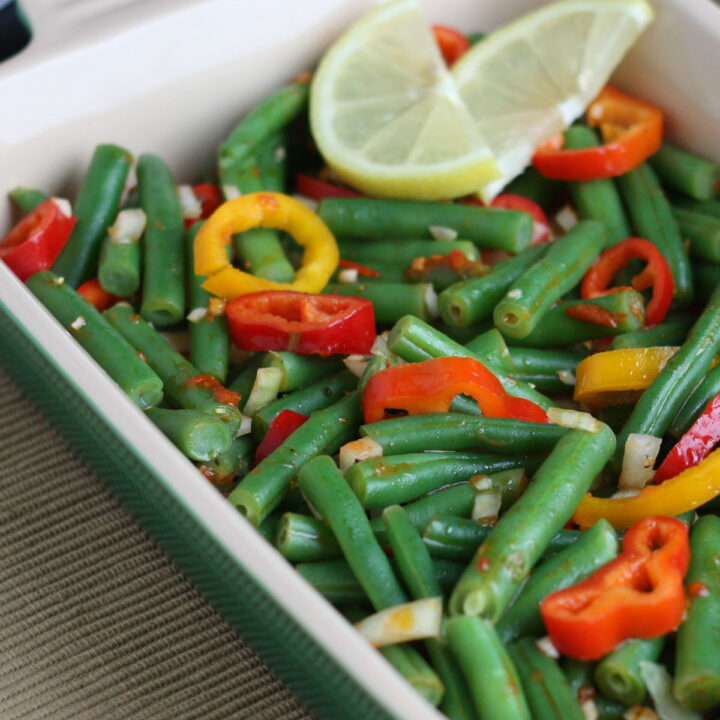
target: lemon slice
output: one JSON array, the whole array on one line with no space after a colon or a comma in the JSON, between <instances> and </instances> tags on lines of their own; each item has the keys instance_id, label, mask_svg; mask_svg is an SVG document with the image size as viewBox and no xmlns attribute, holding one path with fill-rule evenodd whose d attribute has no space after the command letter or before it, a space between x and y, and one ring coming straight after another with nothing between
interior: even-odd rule
<instances>
[{"instance_id":1,"label":"lemon slice","mask_svg":"<svg viewBox=\"0 0 720 720\"><path fill-rule=\"evenodd\" d=\"M486 203L528 165L536 148L555 134L563 130L580 115L599 92L634 41L653 19L653 10L645 0L563 0L540 8L493 33L475 46L453 66L452 73L461 96L477 122L478 129L489 144L500 168L502 177L489 183L477 182L481 197Z\"/></svg>"},{"instance_id":2,"label":"lemon slice","mask_svg":"<svg viewBox=\"0 0 720 720\"><path fill-rule=\"evenodd\" d=\"M311 129L316 142L326 161L341 178L362 191L378 196L432 200L456 197L473 191L499 174L490 150L460 97L440 53L429 26L416 0L400 0L381 7L364 17L341 36L324 56L312 82L310 105Z\"/></svg>"}]
</instances>

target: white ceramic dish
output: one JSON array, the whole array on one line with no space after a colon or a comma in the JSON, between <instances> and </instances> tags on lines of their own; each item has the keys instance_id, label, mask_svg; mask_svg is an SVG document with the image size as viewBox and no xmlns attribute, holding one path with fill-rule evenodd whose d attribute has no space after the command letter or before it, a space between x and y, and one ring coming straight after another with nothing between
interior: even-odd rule
<instances>
[{"instance_id":1,"label":"white ceramic dish","mask_svg":"<svg viewBox=\"0 0 720 720\"><path fill-rule=\"evenodd\" d=\"M95 0L78 3L24 0L34 36L29 48L0 66L0 194L21 183L72 197L96 143L115 142L138 154L150 150L168 159L177 177L186 181L213 164L216 146L246 109L270 90L313 64L328 44L347 24L373 4L356 0L266 0L262 3L227 0L137 1ZM320 717L389 717L428 720L440 717L331 609L212 487L198 482L196 471L127 399L0 262L0 360L26 388L44 375L55 379L33 396L130 506L141 521L228 618L251 641ZM720 162L720 8L708 0L656 0L657 20L622 64L614 81L621 87L658 104L666 111L670 137ZM425 3L431 20L471 30L489 30L540 3L534 0L437 0ZM228 603L242 604L251 584L255 595L267 603L267 623L247 605L241 618ZM145 487L125 476L120 465L138 461ZM11 227L11 207L4 197L0 201L0 234ZM99 417L113 434L83 437L79 429L92 427ZM67 400L83 419L78 426L57 404ZM319 658L315 665L302 649L309 637ZM183 525L193 537L184 541L173 535L173 525ZM152 509L145 512L141 503L151 499Z\"/></svg>"}]
</instances>

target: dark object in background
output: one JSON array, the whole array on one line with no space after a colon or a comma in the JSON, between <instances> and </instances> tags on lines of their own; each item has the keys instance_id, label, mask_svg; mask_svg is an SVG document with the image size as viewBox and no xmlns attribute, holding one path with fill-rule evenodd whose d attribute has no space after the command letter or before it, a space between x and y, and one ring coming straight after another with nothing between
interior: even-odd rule
<instances>
[{"instance_id":1,"label":"dark object in background","mask_svg":"<svg viewBox=\"0 0 720 720\"><path fill-rule=\"evenodd\" d=\"M22 12L15 1L0 0L0 62L20 52L29 42L31 38L30 30Z\"/></svg>"}]
</instances>

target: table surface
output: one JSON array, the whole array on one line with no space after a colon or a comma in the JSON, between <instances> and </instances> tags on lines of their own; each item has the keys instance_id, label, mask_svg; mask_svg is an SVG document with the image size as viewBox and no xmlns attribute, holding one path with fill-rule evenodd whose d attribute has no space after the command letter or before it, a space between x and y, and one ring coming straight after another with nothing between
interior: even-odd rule
<instances>
[{"instance_id":1,"label":"table surface","mask_svg":"<svg viewBox=\"0 0 720 720\"><path fill-rule=\"evenodd\" d=\"M0 715L3 720L96 720L175 719L312 720L306 709L246 645L135 522L104 485L74 453L1 369L0 372Z\"/></svg>"}]
</instances>

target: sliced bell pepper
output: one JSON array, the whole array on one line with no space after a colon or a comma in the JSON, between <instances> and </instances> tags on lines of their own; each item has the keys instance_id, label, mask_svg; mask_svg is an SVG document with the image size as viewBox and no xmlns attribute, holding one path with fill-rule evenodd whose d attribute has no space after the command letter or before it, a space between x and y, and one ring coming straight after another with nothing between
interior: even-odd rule
<instances>
[{"instance_id":1,"label":"sliced bell pepper","mask_svg":"<svg viewBox=\"0 0 720 720\"><path fill-rule=\"evenodd\" d=\"M78 287L77 292L92 304L95 308L101 312L107 309L116 303L118 299L114 294L110 293L103 288L97 278L95 278L87 281Z\"/></svg>"},{"instance_id":2,"label":"sliced bell pepper","mask_svg":"<svg viewBox=\"0 0 720 720\"><path fill-rule=\"evenodd\" d=\"M674 285L672 271L668 262L659 250L650 242L641 238L627 238L602 253L595 263L587 272L581 284L581 294L583 299L592 299L620 288L609 288L614 276L633 259L641 259L648 263L641 273L632 278L631 284L634 289L640 291L652 287L652 297L646 308L645 315L645 326L651 326L657 324L663 320L670 306L673 297Z\"/></svg>"},{"instance_id":3,"label":"sliced bell pepper","mask_svg":"<svg viewBox=\"0 0 720 720\"><path fill-rule=\"evenodd\" d=\"M261 442L258 446L255 453L254 464L258 464L260 462L278 447L297 429L308 419L308 416L296 412L289 409L283 409L271 422L266 433Z\"/></svg>"},{"instance_id":4,"label":"sliced bell pepper","mask_svg":"<svg viewBox=\"0 0 720 720\"><path fill-rule=\"evenodd\" d=\"M632 402L655 380L672 356L677 352L678 348L671 346L622 349L596 353L582 360L576 368L576 381L573 400L595 407Z\"/></svg>"},{"instance_id":5,"label":"sliced bell pepper","mask_svg":"<svg viewBox=\"0 0 720 720\"><path fill-rule=\"evenodd\" d=\"M69 237L76 223L76 216L67 216L53 199L49 198L41 203L21 220L0 243L0 257L23 282L38 271L50 269Z\"/></svg>"},{"instance_id":6,"label":"sliced bell pepper","mask_svg":"<svg viewBox=\"0 0 720 720\"><path fill-rule=\"evenodd\" d=\"M653 482L660 483L677 475L688 468L695 466L709 454L720 440L720 393L708 403L703 412L668 454L654 475Z\"/></svg>"},{"instance_id":7,"label":"sliced bell pepper","mask_svg":"<svg viewBox=\"0 0 720 720\"><path fill-rule=\"evenodd\" d=\"M221 298L232 299L244 294L270 290L289 290L312 293L319 292L324 288L338 264L339 254L335 238L321 219L301 202L282 193L258 192L244 195L224 203L207 219L198 232L194 243L195 273L208 277L202 287ZM225 250L233 235L255 227L275 228L288 232L296 242L305 248L301 266L290 284L276 282L249 274L231 265Z\"/></svg>"},{"instance_id":8,"label":"sliced bell pepper","mask_svg":"<svg viewBox=\"0 0 720 720\"><path fill-rule=\"evenodd\" d=\"M315 178L302 173L297 173L296 178L296 189L299 194L312 200L319 201L326 198L339 197L355 198L363 196L361 194L349 188L338 185Z\"/></svg>"},{"instance_id":9,"label":"sliced bell pepper","mask_svg":"<svg viewBox=\"0 0 720 720\"><path fill-rule=\"evenodd\" d=\"M300 354L317 354L325 356L338 353L355 354L368 354L376 337L374 314L372 303L367 299L351 296L347 297L327 294L320 295L290 291L266 291L237 297L228 304L226 310L231 336L238 348L250 351L287 350Z\"/></svg>"},{"instance_id":10,"label":"sliced bell pepper","mask_svg":"<svg viewBox=\"0 0 720 720\"><path fill-rule=\"evenodd\" d=\"M470 43L466 36L457 30L447 26L433 25L432 29L436 42L445 61L448 66L452 65L463 55L470 49Z\"/></svg>"},{"instance_id":11,"label":"sliced bell pepper","mask_svg":"<svg viewBox=\"0 0 720 720\"><path fill-rule=\"evenodd\" d=\"M598 660L628 638L648 639L661 636L675 629L681 622L686 604L683 582L689 564L690 552L687 527L681 522L671 517L654 516L646 518L632 526L624 536L621 554L580 583L550 594L542 601L540 609L546 628L554 646L562 654L585 661Z\"/></svg>"},{"instance_id":12,"label":"sliced bell pepper","mask_svg":"<svg viewBox=\"0 0 720 720\"><path fill-rule=\"evenodd\" d=\"M590 527L600 518L605 518L617 529L626 529L643 518L653 515L675 516L699 507L720 495L720 449L713 451L701 462L658 485L648 485L638 494L630 497L606 498L595 497L589 494L582 499L573 515L573 521L582 528Z\"/></svg>"},{"instance_id":13,"label":"sliced bell pepper","mask_svg":"<svg viewBox=\"0 0 720 720\"><path fill-rule=\"evenodd\" d=\"M548 419L544 409L528 400L511 396L505 391L497 377L480 362L470 357L441 357L420 362L389 367L374 374L365 386L362 396L362 405L365 422L372 423L394 415L396 411L402 411L410 415L440 412L447 412L454 397L462 393L476 400L483 415L487 417L508 417L526 421L546 423Z\"/></svg>"},{"instance_id":14,"label":"sliced bell pepper","mask_svg":"<svg viewBox=\"0 0 720 720\"><path fill-rule=\"evenodd\" d=\"M540 173L548 178L571 181L585 181L619 176L637 167L658 150L662 141L663 116L659 109L641 100L624 94L610 86L606 86L587 110L587 122L592 127L600 126L604 142L601 146L572 150L563 149L563 135L556 136L538 149L533 158L533 163Z\"/></svg>"}]
</instances>

